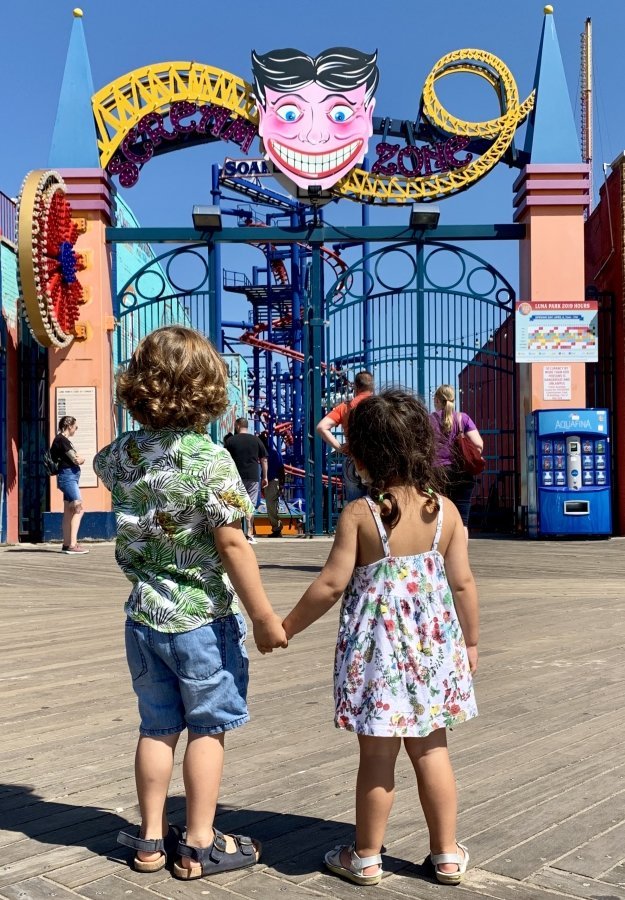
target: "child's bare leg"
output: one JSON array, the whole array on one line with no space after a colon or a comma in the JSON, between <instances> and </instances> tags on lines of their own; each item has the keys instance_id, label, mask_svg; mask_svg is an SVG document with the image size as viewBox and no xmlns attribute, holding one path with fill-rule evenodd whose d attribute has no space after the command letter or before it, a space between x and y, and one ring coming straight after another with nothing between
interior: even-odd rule
<instances>
[{"instance_id":1,"label":"child's bare leg","mask_svg":"<svg viewBox=\"0 0 625 900\"><path fill-rule=\"evenodd\" d=\"M158 736L140 736L135 757L135 774L138 798L142 821L141 836L147 839L157 839L166 835L168 830L166 807L167 794L173 768L174 752L179 738L177 734ZM137 850L137 857L143 861L153 861L161 856L160 852L152 853Z\"/></svg>"},{"instance_id":2,"label":"child's bare leg","mask_svg":"<svg viewBox=\"0 0 625 900\"><path fill-rule=\"evenodd\" d=\"M187 808L187 844L196 847L209 847L214 836L213 825L223 769L224 751L224 733L213 735L205 735L189 732L188 741L183 764L183 771ZM184 858L183 863L192 862Z\"/></svg>"},{"instance_id":3,"label":"child's bare leg","mask_svg":"<svg viewBox=\"0 0 625 900\"><path fill-rule=\"evenodd\" d=\"M375 855L380 853L388 820L393 803L395 784L394 774L396 761L401 745L401 739L359 735L360 759L356 789L356 851L361 858ZM375 874L379 869L378 865L366 867L362 872L366 875ZM350 862L348 853L344 850L341 856L341 864L349 867Z\"/></svg>"},{"instance_id":4,"label":"child's bare leg","mask_svg":"<svg viewBox=\"0 0 625 900\"><path fill-rule=\"evenodd\" d=\"M455 779L448 752L445 729L437 729L424 738L405 738L404 743L416 775L420 800L428 827L430 838L430 851L434 854L459 852L456 843L457 800ZM440 864L440 871L451 873L458 871L457 864Z\"/></svg>"}]
</instances>

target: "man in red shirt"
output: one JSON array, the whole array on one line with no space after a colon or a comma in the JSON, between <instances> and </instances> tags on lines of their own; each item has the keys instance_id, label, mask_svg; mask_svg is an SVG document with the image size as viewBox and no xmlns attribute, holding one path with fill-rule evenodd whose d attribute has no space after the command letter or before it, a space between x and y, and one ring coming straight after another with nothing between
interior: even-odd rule
<instances>
[{"instance_id":1,"label":"man in red shirt","mask_svg":"<svg viewBox=\"0 0 625 900\"><path fill-rule=\"evenodd\" d=\"M362 371L356 374L354 381L354 395L351 400L338 405L329 412L316 426L316 431L329 446L340 453L346 453L346 444L348 440L348 421L351 410L360 402L373 394L374 388L374 377L369 371ZM366 495L366 491L356 473L352 458L347 453L343 463L343 477L344 499L346 503ZM332 433L332 428L342 427L345 442L341 443Z\"/></svg>"}]
</instances>

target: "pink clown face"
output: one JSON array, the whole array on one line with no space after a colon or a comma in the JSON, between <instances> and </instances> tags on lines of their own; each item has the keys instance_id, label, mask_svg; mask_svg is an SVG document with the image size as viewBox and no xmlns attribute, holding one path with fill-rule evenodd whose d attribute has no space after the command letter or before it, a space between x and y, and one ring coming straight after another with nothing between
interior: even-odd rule
<instances>
[{"instance_id":1,"label":"pink clown face","mask_svg":"<svg viewBox=\"0 0 625 900\"><path fill-rule=\"evenodd\" d=\"M332 91L316 83L312 83L292 93L283 93L267 88L265 108L260 107L259 134L263 140L267 157L297 185L304 188L317 184L323 189L331 187L355 165L362 162L366 153L368 140L373 131L372 118L374 99L365 107L366 85L344 91Z\"/></svg>"}]
</instances>

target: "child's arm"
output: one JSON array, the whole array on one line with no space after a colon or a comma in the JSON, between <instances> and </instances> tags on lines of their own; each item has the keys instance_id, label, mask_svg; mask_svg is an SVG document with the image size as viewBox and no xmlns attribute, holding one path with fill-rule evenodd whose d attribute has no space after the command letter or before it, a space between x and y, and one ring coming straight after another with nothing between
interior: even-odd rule
<instances>
[{"instance_id":1,"label":"child's arm","mask_svg":"<svg viewBox=\"0 0 625 900\"><path fill-rule=\"evenodd\" d=\"M358 531L357 516L353 509L354 504L350 504L342 513L339 519L333 545L327 561L320 574L307 590L300 600L283 622L288 639L306 628L327 612L339 599L348 583L355 567L357 552L357 535Z\"/></svg>"},{"instance_id":2,"label":"child's arm","mask_svg":"<svg viewBox=\"0 0 625 900\"><path fill-rule=\"evenodd\" d=\"M444 557L447 576L452 592L456 609L466 644L471 673L476 671L478 662L479 617L477 587L470 567L465 532L459 515L453 504L445 504L445 515L454 515L454 529Z\"/></svg>"},{"instance_id":3,"label":"child's arm","mask_svg":"<svg viewBox=\"0 0 625 900\"><path fill-rule=\"evenodd\" d=\"M285 647L289 644L280 618L274 611L266 595L260 576L257 560L241 529L241 521L237 520L233 523L215 528L213 532L216 546L225 569L245 609L252 620L254 640L259 651L264 654L278 647Z\"/></svg>"}]
</instances>

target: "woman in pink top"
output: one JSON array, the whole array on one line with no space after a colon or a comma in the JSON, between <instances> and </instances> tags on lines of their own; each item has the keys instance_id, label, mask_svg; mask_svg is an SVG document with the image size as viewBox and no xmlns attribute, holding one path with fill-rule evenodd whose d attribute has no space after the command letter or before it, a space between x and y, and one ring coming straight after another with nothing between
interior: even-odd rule
<instances>
[{"instance_id":1,"label":"woman in pink top","mask_svg":"<svg viewBox=\"0 0 625 900\"><path fill-rule=\"evenodd\" d=\"M458 466L455 448L456 437L461 431L481 452L483 448L483 441L477 427L467 413L455 412L455 392L452 386L444 384L437 388L434 397L435 412L430 415L437 442L435 465L443 471L444 494L457 506L463 523L466 537L468 542L468 525L472 495L475 485L475 477Z\"/></svg>"}]
</instances>

